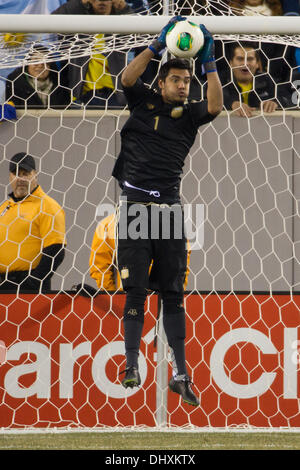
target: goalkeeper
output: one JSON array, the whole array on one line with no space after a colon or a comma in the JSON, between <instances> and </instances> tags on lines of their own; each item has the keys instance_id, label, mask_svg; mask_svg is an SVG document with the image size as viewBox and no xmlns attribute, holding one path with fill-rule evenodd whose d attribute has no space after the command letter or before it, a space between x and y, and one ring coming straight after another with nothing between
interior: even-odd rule
<instances>
[{"instance_id":1,"label":"goalkeeper","mask_svg":"<svg viewBox=\"0 0 300 470\"><path fill-rule=\"evenodd\" d=\"M118 238L117 245L118 267L126 297L124 312L124 326L126 365L125 376L122 383L125 388L141 385L138 367L138 358L144 318L144 306L149 285L149 267L152 259L153 263L151 277L155 273L163 304L163 321L168 343L176 362L177 375L170 380L169 387L172 391L181 395L184 402L195 406L199 405L199 401L192 388L185 361L185 311L183 305L183 286L187 263L186 239L184 233L182 210L180 202L180 181L185 159L194 141L200 126L210 122L221 112L223 105L222 89L216 69L213 38L203 25L199 25L205 36L204 46L198 57L207 76L207 101L187 102L192 75L189 61L174 59L163 64L160 69L158 80L159 92L147 88L142 82L140 78L152 58L166 47L166 33L172 24L184 18L174 17L163 29L156 40L127 66L122 75L122 83L131 115L121 131L121 150L113 170L113 176L118 180L122 190L119 209ZM164 217L159 218L159 227L155 226L156 217L153 215L161 209L170 219L170 237L164 237ZM135 222L133 214L138 206L140 210L139 224L144 235L139 238L130 232ZM148 226L148 237L143 231ZM156 232L160 233L158 237L151 236Z\"/></svg>"}]
</instances>

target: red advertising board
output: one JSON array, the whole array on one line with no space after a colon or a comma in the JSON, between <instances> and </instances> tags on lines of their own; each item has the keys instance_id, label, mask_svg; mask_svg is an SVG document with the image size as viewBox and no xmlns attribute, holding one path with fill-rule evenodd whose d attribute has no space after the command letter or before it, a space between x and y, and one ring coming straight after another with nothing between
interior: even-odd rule
<instances>
[{"instance_id":1,"label":"red advertising board","mask_svg":"<svg viewBox=\"0 0 300 470\"><path fill-rule=\"evenodd\" d=\"M125 367L122 316L125 295L100 295L94 299L67 294L22 295L16 298L13 294L0 294L0 428L89 427L156 426L156 353L154 340L157 311L157 296L149 297L145 317L144 334L140 352L140 369L143 384L139 389L125 390L120 383L120 374ZM264 427L300 427L298 335L300 296L285 294L272 295L256 294L187 294L185 299L187 315L186 355L189 369L200 398L200 406L195 408L182 404L179 396L168 391L167 421L169 425L207 427L247 426Z\"/></svg>"}]
</instances>

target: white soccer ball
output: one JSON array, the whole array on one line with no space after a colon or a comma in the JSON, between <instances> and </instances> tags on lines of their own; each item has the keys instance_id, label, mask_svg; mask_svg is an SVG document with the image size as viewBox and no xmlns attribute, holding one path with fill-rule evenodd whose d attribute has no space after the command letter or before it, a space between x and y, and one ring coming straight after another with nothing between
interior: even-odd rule
<instances>
[{"instance_id":1,"label":"white soccer ball","mask_svg":"<svg viewBox=\"0 0 300 470\"><path fill-rule=\"evenodd\" d=\"M198 25L187 20L183 20L185 21L180 21L171 26L167 33L166 38L166 44L168 49L170 53L177 57L185 58L189 58L193 57L201 50L204 45L204 36L201 30Z\"/></svg>"}]
</instances>

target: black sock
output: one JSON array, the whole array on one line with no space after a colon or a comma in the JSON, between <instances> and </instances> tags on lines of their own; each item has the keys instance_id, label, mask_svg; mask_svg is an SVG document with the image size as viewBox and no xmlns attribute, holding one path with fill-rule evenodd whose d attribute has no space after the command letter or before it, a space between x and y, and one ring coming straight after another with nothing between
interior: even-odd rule
<instances>
[{"instance_id":1,"label":"black sock","mask_svg":"<svg viewBox=\"0 0 300 470\"><path fill-rule=\"evenodd\" d=\"M140 344L144 322L144 307L146 296L147 295L145 289L137 288L130 288L127 292L126 301L124 309L124 336L125 346L126 364L126 368L134 367L138 368L138 360Z\"/></svg>"},{"instance_id":2,"label":"black sock","mask_svg":"<svg viewBox=\"0 0 300 470\"><path fill-rule=\"evenodd\" d=\"M143 326L143 322L139 321L131 320L124 320L124 328L125 344L126 366L127 368L134 367L138 368L138 360L140 344L142 334Z\"/></svg>"},{"instance_id":3,"label":"black sock","mask_svg":"<svg viewBox=\"0 0 300 470\"><path fill-rule=\"evenodd\" d=\"M163 320L165 332L167 337L169 346L172 348L176 365L175 366L178 375L186 375L187 373L185 355L185 314L182 308L182 311L177 313L166 313L164 310Z\"/></svg>"}]
</instances>

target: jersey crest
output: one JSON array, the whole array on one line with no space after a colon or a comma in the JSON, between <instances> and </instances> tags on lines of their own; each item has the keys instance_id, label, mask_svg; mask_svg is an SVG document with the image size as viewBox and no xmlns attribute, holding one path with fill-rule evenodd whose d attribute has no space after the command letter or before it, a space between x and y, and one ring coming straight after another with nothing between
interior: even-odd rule
<instances>
[{"instance_id":1,"label":"jersey crest","mask_svg":"<svg viewBox=\"0 0 300 470\"><path fill-rule=\"evenodd\" d=\"M177 107L174 107L171 112L171 117L175 119L177 119L181 117L183 113L183 107L181 106Z\"/></svg>"},{"instance_id":2,"label":"jersey crest","mask_svg":"<svg viewBox=\"0 0 300 470\"><path fill-rule=\"evenodd\" d=\"M125 280L125 279L129 278L129 269L126 267L124 267L121 271L121 279Z\"/></svg>"}]
</instances>

